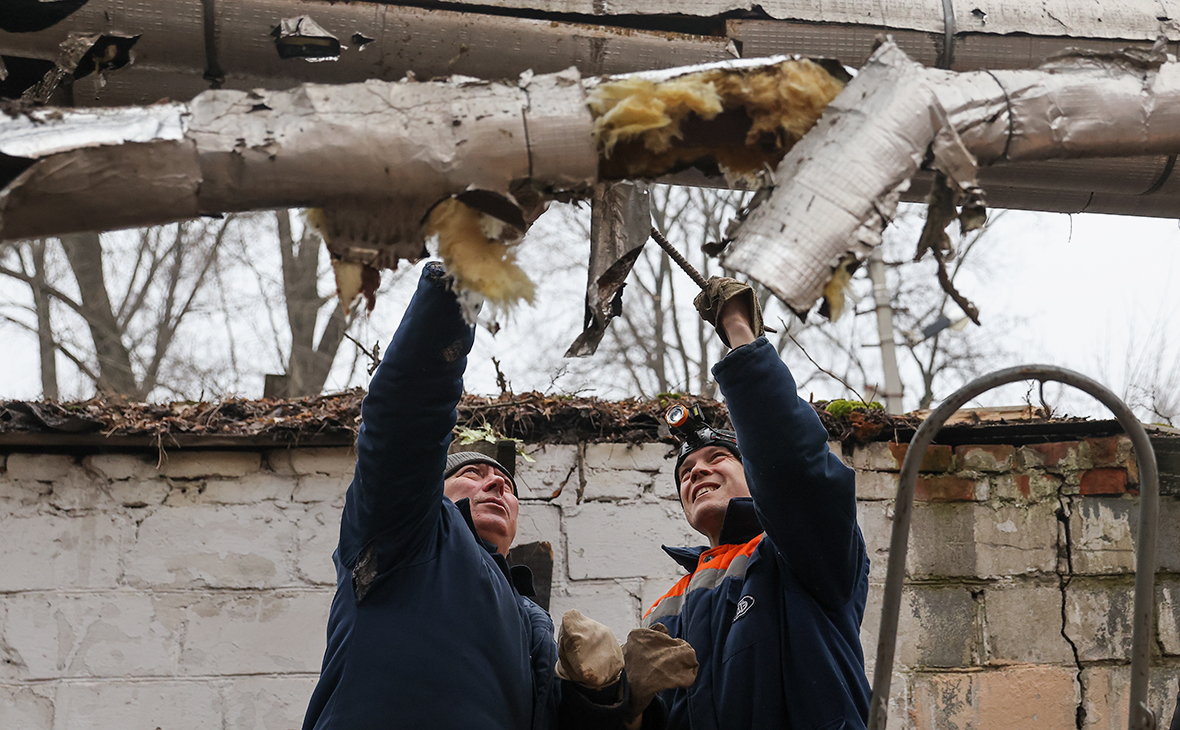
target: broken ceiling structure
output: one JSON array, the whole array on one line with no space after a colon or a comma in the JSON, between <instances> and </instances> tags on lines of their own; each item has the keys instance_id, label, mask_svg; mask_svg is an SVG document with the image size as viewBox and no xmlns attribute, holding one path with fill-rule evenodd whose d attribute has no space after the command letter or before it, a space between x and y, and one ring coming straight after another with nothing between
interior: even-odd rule
<instances>
[{"instance_id":1,"label":"broken ceiling structure","mask_svg":"<svg viewBox=\"0 0 1180 730\"><path fill-rule=\"evenodd\" d=\"M323 206L317 219L336 258L353 266L378 268L421 255L425 235L477 231L490 245L511 245L549 198L591 197L593 185L637 178L776 186L772 195L738 229L724 262L769 286L800 315L810 310L841 261L864 258L899 199L924 200L932 185L950 190L953 203L978 203L980 187L993 207L1174 216L1180 207L1180 184L1173 175L1180 103L1173 52L1180 37L1180 3L1133 0L998 2L852 0L833 7L801 2L637 2L494 0L476 5L274 0L16 0L0 26L1 94L15 100L0 124L0 239L134 225L262 207ZM588 316L600 327L618 287L591 280ZM849 76L824 58L864 69L838 97ZM791 100L766 112L766 98ZM713 139L731 144L729 150L707 149ZM815 131L803 136L833 99ZM522 283L507 296L528 296Z\"/></svg>"}]
</instances>

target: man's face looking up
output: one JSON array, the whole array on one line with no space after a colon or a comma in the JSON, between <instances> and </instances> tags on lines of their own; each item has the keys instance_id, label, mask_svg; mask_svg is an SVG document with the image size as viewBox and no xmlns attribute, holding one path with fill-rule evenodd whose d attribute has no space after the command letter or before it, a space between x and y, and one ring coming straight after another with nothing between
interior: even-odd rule
<instances>
[{"instance_id":1,"label":"man's face looking up","mask_svg":"<svg viewBox=\"0 0 1180 730\"><path fill-rule=\"evenodd\" d=\"M689 524L695 529L708 537L713 546L717 546L727 506L732 498L750 496L742 464L729 450L719 446L707 446L691 453L682 463L678 477L680 500Z\"/></svg>"},{"instance_id":2,"label":"man's face looking up","mask_svg":"<svg viewBox=\"0 0 1180 730\"><path fill-rule=\"evenodd\" d=\"M513 490L512 483L504 473L489 464L476 463L463 466L444 481L444 495L453 502L469 498L472 519L479 536L495 545L499 552L506 555L516 533L519 508L518 500Z\"/></svg>"}]
</instances>

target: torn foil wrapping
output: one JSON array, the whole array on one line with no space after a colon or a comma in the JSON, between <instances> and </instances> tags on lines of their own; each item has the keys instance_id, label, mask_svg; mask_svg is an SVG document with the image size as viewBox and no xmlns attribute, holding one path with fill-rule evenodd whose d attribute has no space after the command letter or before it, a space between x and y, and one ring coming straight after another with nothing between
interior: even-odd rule
<instances>
[{"instance_id":1,"label":"torn foil wrapping","mask_svg":"<svg viewBox=\"0 0 1180 730\"><path fill-rule=\"evenodd\" d=\"M1157 54L1074 54L1033 70L956 73L920 67L891 42L885 42L826 111L814 129L786 155L775 171L775 188L768 201L748 218L723 256L723 263L762 282L802 317L814 306L841 261L850 255L862 260L879 241L881 230L893 214L899 196L920 167L944 173L961 191L975 186L977 166L1059 158L1170 155L1180 152L1180 65Z\"/></svg>"},{"instance_id":2,"label":"torn foil wrapping","mask_svg":"<svg viewBox=\"0 0 1180 730\"><path fill-rule=\"evenodd\" d=\"M84 111L50 110L0 112L0 151L29 166L12 179L0 179L0 240L154 224L195 215L268 208L321 206L342 224L340 257L367 264L392 265L398 257L419 257L423 249L422 220L436 202L469 189L485 190L511 200L523 194L520 185L552 191L593 185L596 154L591 132L593 125L576 72L564 72L554 79L534 76L526 86L470 80L379 82L334 86L308 84L288 91L208 91L186 105ZM86 217L73 215L74 208L86 208Z\"/></svg>"},{"instance_id":3,"label":"torn foil wrapping","mask_svg":"<svg viewBox=\"0 0 1180 730\"><path fill-rule=\"evenodd\" d=\"M622 311L622 294L626 279L650 235L651 221L649 189L645 184L621 183L601 183L594 188L591 200L591 243L584 330L565 353L565 357L586 357L594 354L610 321Z\"/></svg>"}]
</instances>

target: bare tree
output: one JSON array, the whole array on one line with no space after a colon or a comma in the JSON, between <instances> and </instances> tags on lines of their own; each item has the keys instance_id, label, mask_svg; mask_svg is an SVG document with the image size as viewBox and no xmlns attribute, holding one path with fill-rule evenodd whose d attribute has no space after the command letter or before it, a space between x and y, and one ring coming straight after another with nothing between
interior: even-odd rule
<instances>
[{"instance_id":1,"label":"bare tree","mask_svg":"<svg viewBox=\"0 0 1180 730\"><path fill-rule=\"evenodd\" d=\"M595 360L627 381L632 392L645 396L671 391L691 391L712 397L715 393L709 369L727 350L695 313L691 301L699 290L658 247L650 243L638 260L625 290L623 312L612 324ZM887 233L885 245L899 345L908 356L902 376L919 407L928 407L935 397L975 375L1004 354L981 328L968 332L948 328L963 316L951 298L938 284L933 261L911 262L920 222L921 210L910 206ZM876 346L879 342L870 283L862 271L855 273L847 288L848 305L839 321L829 322L813 314L803 321L753 281L768 322L780 331L768 335L780 353L790 361L800 389L816 392L819 397L847 397L850 391L872 400L882 377ZM733 191L655 186L652 191L652 221L703 275L743 276L723 269L702 248L723 239L727 223L748 199L748 194ZM986 248L985 228L959 241L957 255L947 270L952 284L963 281L965 271L977 274L986 267L980 252Z\"/></svg>"},{"instance_id":2,"label":"bare tree","mask_svg":"<svg viewBox=\"0 0 1180 730\"><path fill-rule=\"evenodd\" d=\"M31 290L33 323L9 315L7 319L38 335L43 396L55 399L59 394L55 352L63 354L98 391L143 400L159 387L165 386L164 367L181 325L195 308L232 219L217 221L192 221L163 227L143 229L131 236L116 234L106 243L96 232L64 236L58 241L72 277L72 292L59 274L51 277L46 259L51 246L45 239L15 244L6 250L0 274L25 283ZM89 336L86 341L79 337L76 324L82 324ZM104 247L114 250L115 263L111 263Z\"/></svg>"},{"instance_id":3,"label":"bare tree","mask_svg":"<svg viewBox=\"0 0 1180 730\"><path fill-rule=\"evenodd\" d=\"M289 210L278 210L275 214L282 265L282 275L285 306L290 333L290 346L286 364L285 389L275 395L298 396L319 393L323 388L349 324L349 320L333 293L322 295L318 290L322 279L321 262L323 248L321 239L310 226L305 226L297 240L292 230ZM327 304L328 308L327 320L317 344L315 338L317 323Z\"/></svg>"}]
</instances>

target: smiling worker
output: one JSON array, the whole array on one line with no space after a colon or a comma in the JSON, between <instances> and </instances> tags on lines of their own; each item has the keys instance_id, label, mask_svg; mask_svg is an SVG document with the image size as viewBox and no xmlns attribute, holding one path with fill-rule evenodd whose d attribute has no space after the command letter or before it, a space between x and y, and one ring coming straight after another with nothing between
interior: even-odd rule
<instances>
[{"instance_id":1,"label":"smiling worker","mask_svg":"<svg viewBox=\"0 0 1180 730\"><path fill-rule=\"evenodd\" d=\"M526 568L509 566L505 558L516 533L519 505L511 474L493 458L472 451L447 455L467 357L474 340L474 328L465 322L448 276L439 263L427 264L411 302L363 401L354 478L347 491L336 552L337 590L331 606L322 671L304 720L304 730L415 728L478 730L540 730L614 726L645 708L632 709L620 662L609 676L598 677L575 661L583 655L576 640L566 650L574 660L563 662L567 677L595 677L587 684L597 705L554 672L559 658L550 616L531 600L531 576Z\"/></svg>"},{"instance_id":2,"label":"smiling worker","mask_svg":"<svg viewBox=\"0 0 1180 730\"><path fill-rule=\"evenodd\" d=\"M672 636L687 640L696 651L700 669L693 685L662 692L672 730L775 728L811 730L866 727L870 694L859 635L868 589L868 557L856 517L854 473L827 449L827 433L812 407L798 396L793 378L773 346L764 338L760 311L752 288L731 279L714 277L694 303L732 351L714 367L713 374L724 395L736 432L710 428L695 410L674 406L665 417L682 440L675 471L682 508L690 525L709 539L709 547L664 549L689 573L648 610L642 625L664 624Z\"/></svg>"}]
</instances>

